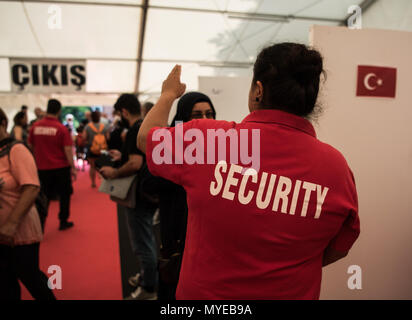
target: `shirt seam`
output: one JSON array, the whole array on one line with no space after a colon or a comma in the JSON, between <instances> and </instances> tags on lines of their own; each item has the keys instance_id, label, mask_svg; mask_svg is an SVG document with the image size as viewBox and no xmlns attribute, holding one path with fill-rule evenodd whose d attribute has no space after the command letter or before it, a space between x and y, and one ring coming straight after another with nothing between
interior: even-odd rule
<instances>
[{"instance_id":1,"label":"shirt seam","mask_svg":"<svg viewBox=\"0 0 412 320\"><path fill-rule=\"evenodd\" d=\"M282 126L288 127L302 132L307 134L315 138L316 138L316 135L313 134L304 129L291 125L279 122L273 121L274 122L263 121L251 120L247 120L249 121L245 121L245 123L252 122L256 123L271 124L276 124Z\"/></svg>"}]
</instances>

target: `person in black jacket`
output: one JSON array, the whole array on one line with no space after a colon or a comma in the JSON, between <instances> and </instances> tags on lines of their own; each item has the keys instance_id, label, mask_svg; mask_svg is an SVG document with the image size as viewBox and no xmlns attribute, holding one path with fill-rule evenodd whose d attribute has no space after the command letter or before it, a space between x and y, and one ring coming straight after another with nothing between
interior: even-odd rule
<instances>
[{"instance_id":1,"label":"person in black jacket","mask_svg":"<svg viewBox=\"0 0 412 320\"><path fill-rule=\"evenodd\" d=\"M162 247L161 248L161 257L159 265L159 283L158 300L174 300L184 248L186 232L188 207L187 209L186 193L184 188L165 179L161 179L158 185L159 191L160 230ZM176 114L172 122L171 126L175 126L177 122L187 122L194 119L203 119L201 118L216 119L216 114L215 109L209 97L199 92L189 92L180 98L177 108Z\"/></svg>"},{"instance_id":2,"label":"person in black jacket","mask_svg":"<svg viewBox=\"0 0 412 320\"><path fill-rule=\"evenodd\" d=\"M153 216L157 206L142 196L139 188L136 192L136 204L134 208L122 207L126 215L131 247L141 267L139 274L139 279L137 289L125 300L157 300L157 295L156 290L158 279L156 242L154 232L152 226ZM138 174L144 165L145 161L144 154L136 147L136 140L141 122L141 106L135 94L123 94L119 98L114 106L115 110L120 111L122 116L123 122L128 125L128 129L123 147L121 151L113 149L108 152L115 162L120 160L120 167L103 166L99 171L105 179L114 179L128 177Z\"/></svg>"},{"instance_id":3,"label":"person in black jacket","mask_svg":"<svg viewBox=\"0 0 412 320\"><path fill-rule=\"evenodd\" d=\"M108 146L109 150L115 150L122 151L123 146L125 138L125 132L127 128L127 123L126 125L122 119L121 120L120 112L115 110L113 113L114 119L111 132L110 133L110 138L108 142Z\"/></svg>"}]
</instances>

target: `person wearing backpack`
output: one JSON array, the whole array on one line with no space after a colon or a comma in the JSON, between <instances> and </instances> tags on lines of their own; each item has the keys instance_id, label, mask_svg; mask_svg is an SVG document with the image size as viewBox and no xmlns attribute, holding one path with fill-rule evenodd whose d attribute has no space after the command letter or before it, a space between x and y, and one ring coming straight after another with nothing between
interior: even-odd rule
<instances>
[{"instance_id":1,"label":"person wearing backpack","mask_svg":"<svg viewBox=\"0 0 412 320\"><path fill-rule=\"evenodd\" d=\"M28 290L35 300L55 300L55 296L48 286L48 277L39 269L39 246L43 238L41 224L35 205L35 200L40 190L40 185L35 161L29 149L22 143L17 141L9 136L6 131L8 120L4 112L0 107L0 301L9 300L21 300L20 280Z\"/></svg>"},{"instance_id":2,"label":"person wearing backpack","mask_svg":"<svg viewBox=\"0 0 412 320\"><path fill-rule=\"evenodd\" d=\"M83 132L83 140L87 142L87 147L88 151L87 155L87 159L90 165L90 169L89 172L92 185L92 189L96 187L96 170L95 161L102 153L102 151L108 151L108 146L107 142L110 134L108 126L104 124L100 121L101 115L99 111L94 111L91 115L91 121L85 128Z\"/></svg>"}]
</instances>

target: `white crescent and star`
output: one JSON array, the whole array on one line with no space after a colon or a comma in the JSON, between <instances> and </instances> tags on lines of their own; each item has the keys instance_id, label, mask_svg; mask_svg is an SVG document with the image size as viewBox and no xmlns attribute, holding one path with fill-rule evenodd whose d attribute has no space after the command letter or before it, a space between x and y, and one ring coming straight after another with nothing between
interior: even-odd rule
<instances>
[{"instance_id":1,"label":"white crescent and star","mask_svg":"<svg viewBox=\"0 0 412 320\"><path fill-rule=\"evenodd\" d=\"M378 86L382 86L383 84L383 80L381 79L377 79L376 84L377 82L377 86L374 86L371 86L370 81L370 79L375 78L377 78L376 74L372 73L370 73L366 75L364 79L364 85L368 90L372 91L376 90L377 87Z\"/></svg>"}]
</instances>

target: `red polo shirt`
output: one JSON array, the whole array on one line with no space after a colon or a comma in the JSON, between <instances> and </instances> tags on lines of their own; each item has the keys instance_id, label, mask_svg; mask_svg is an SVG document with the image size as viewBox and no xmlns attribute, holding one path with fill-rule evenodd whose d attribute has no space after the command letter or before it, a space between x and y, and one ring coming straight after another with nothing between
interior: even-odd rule
<instances>
[{"instance_id":1,"label":"red polo shirt","mask_svg":"<svg viewBox=\"0 0 412 320\"><path fill-rule=\"evenodd\" d=\"M175 128L166 128L168 133L151 130L147 142L147 161L151 172L183 186L187 192L188 210L188 221L186 243L176 298L184 299L318 299L320 294L323 252L328 245L341 252L348 252L360 233L356 188L352 173L342 154L332 147L317 140L314 128L308 120L277 110L260 110L251 113L242 123L208 120L195 120ZM252 166L259 171L253 175L242 174L243 168L250 167L242 158L238 148L238 162L230 159L229 138L226 147L226 161L218 164L207 161L218 155L219 147L206 140L219 128L237 133L239 137L247 131L249 137L248 150L251 155L252 129L258 129L260 134L259 154L260 162ZM185 139L182 146L187 155L181 165L175 163L182 149L175 140L180 129ZM175 164L160 164L159 155L169 163L171 158ZM195 164L191 155L198 156ZM232 152L236 155L236 148L232 146ZM199 164L203 156L205 164Z\"/></svg>"},{"instance_id":2,"label":"red polo shirt","mask_svg":"<svg viewBox=\"0 0 412 320\"><path fill-rule=\"evenodd\" d=\"M30 130L29 138L29 142L34 148L34 153L37 165L39 170L49 170L62 168L70 166L65 154L64 149L65 146L72 146L73 142L68 130L57 118L49 117L45 117L45 118L34 123Z\"/></svg>"}]
</instances>

